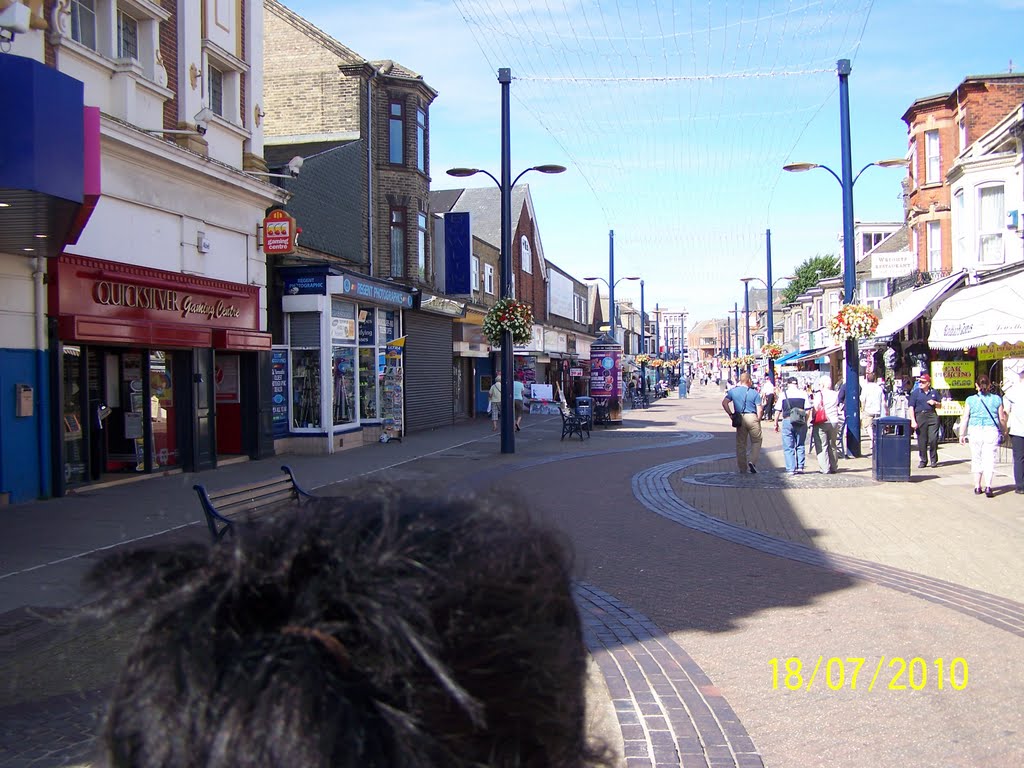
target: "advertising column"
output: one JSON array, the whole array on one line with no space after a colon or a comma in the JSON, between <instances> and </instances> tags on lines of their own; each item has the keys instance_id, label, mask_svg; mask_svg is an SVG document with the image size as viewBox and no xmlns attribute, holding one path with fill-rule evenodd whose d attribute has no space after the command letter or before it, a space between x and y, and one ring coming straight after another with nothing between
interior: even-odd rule
<instances>
[{"instance_id":1,"label":"advertising column","mask_svg":"<svg viewBox=\"0 0 1024 768\"><path fill-rule=\"evenodd\" d=\"M592 344L590 352L591 358L590 394L598 405L605 403L607 410L609 423L621 423L622 417L620 388L621 370L621 346L608 336L603 336Z\"/></svg>"}]
</instances>

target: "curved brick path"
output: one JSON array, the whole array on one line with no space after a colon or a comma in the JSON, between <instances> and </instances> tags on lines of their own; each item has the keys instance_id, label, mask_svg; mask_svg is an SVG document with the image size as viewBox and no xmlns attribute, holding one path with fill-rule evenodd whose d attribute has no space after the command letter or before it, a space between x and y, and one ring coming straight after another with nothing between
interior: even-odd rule
<instances>
[{"instance_id":1,"label":"curved brick path","mask_svg":"<svg viewBox=\"0 0 1024 768\"><path fill-rule=\"evenodd\" d=\"M932 577L850 556L826 552L734 524L706 514L679 497L671 485L670 478L673 474L699 464L731 458L733 453L723 453L666 463L641 472L633 477L632 486L635 497L651 511L693 529L770 554L824 568L912 595L947 607L1024 638L1024 605L1013 600ZM735 475L739 482L761 475Z\"/></svg>"},{"instance_id":2,"label":"curved brick path","mask_svg":"<svg viewBox=\"0 0 1024 768\"><path fill-rule=\"evenodd\" d=\"M581 583L576 585L576 598L584 622L587 644L605 679L622 733L627 766L673 766L715 768L762 768L763 762L748 734L725 699L689 655L648 619L592 585Z\"/></svg>"}]
</instances>

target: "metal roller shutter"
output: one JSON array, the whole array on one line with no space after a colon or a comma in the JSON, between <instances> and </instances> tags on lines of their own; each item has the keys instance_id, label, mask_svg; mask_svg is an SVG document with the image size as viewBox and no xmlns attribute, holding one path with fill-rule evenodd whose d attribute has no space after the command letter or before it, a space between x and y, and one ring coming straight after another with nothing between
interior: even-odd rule
<instances>
[{"instance_id":1,"label":"metal roller shutter","mask_svg":"<svg viewBox=\"0 0 1024 768\"><path fill-rule=\"evenodd\" d=\"M404 314L404 331L406 335L405 360L405 408L406 430L410 432L453 424L453 324L450 318L419 312L411 311Z\"/></svg>"}]
</instances>

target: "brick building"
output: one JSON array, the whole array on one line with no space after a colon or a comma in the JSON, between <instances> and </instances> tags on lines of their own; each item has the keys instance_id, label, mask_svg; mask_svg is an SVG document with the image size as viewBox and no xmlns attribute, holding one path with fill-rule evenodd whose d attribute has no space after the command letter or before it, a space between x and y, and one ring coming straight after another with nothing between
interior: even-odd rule
<instances>
[{"instance_id":1,"label":"brick building","mask_svg":"<svg viewBox=\"0 0 1024 768\"><path fill-rule=\"evenodd\" d=\"M907 222L911 231L911 250L916 254L918 271L946 275L953 269L951 215L951 187L946 176L957 159L975 141L992 128L1024 101L1024 74L998 74L966 77L953 91L915 100L902 117L908 128L908 157L910 161L907 188Z\"/></svg>"},{"instance_id":2,"label":"brick building","mask_svg":"<svg viewBox=\"0 0 1024 768\"><path fill-rule=\"evenodd\" d=\"M437 94L420 75L391 60L368 60L275 0L265 0L265 129L268 163L273 167L292 157L304 158L300 177L282 182L295 195L289 207L302 229L297 254L280 262L274 288L281 320L273 325L276 343L287 349L291 374L290 401L293 413L286 438L292 450L337 450L377 438L384 431L392 435L450 424L454 420L453 321L464 313L464 304L439 297L428 196L430 179L429 108ZM386 341L406 337L401 387L386 384L378 368ZM297 286L300 278L317 291L315 302Z\"/></svg>"}]
</instances>

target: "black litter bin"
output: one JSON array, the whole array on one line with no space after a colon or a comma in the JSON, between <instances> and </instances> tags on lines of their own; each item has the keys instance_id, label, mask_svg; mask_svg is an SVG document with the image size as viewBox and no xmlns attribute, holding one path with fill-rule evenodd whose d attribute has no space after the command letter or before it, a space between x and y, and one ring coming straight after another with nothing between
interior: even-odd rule
<instances>
[{"instance_id":1,"label":"black litter bin","mask_svg":"<svg viewBox=\"0 0 1024 768\"><path fill-rule=\"evenodd\" d=\"M575 408L576 414L586 426L588 432L592 425L593 419L593 415L592 398L588 396L577 396L575 400Z\"/></svg>"},{"instance_id":2,"label":"black litter bin","mask_svg":"<svg viewBox=\"0 0 1024 768\"><path fill-rule=\"evenodd\" d=\"M899 417L882 417L874 420L873 476L876 481L909 481L911 464L911 428L909 419Z\"/></svg>"}]
</instances>

